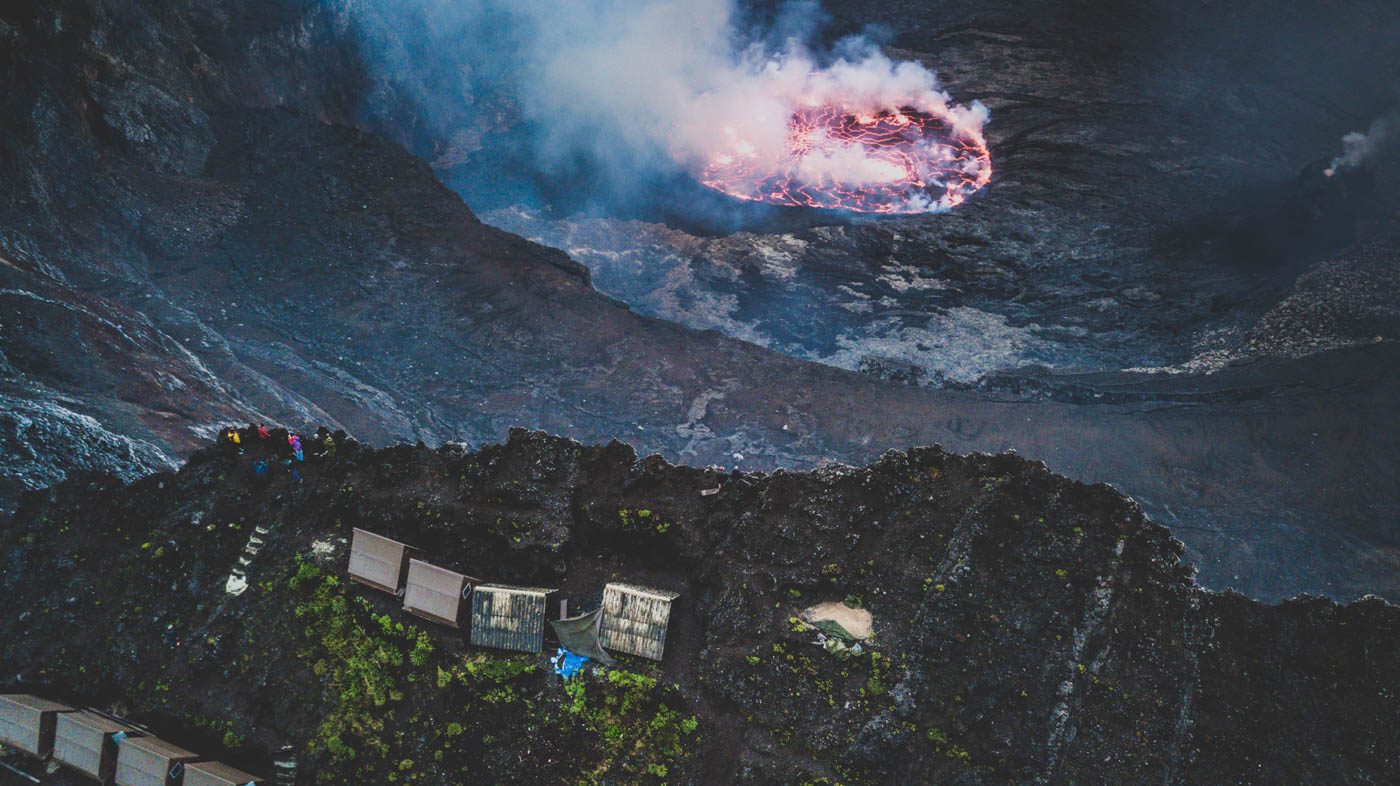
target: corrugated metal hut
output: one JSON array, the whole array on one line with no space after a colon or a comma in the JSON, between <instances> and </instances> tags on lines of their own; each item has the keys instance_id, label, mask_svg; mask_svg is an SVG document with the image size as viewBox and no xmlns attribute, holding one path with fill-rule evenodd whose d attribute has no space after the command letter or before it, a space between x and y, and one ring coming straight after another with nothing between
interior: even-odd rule
<instances>
[{"instance_id":1,"label":"corrugated metal hut","mask_svg":"<svg viewBox=\"0 0 1400 786\"><path fill-rule=\"evenodd\" d=\"M127 738L120 743L115 781L118 786L174 786L181 782L181 775L185 765L199 759L199 755L154 737Z\"/></svg>"},{"instance_id":2,"label":"corrugated metal hut","mask_svg":"<svg viewBox=\"0 0 1400 786\"><path fill-rule=\"evenodd\" d=\"M624 652L658 661L662 660L672 604L678 593L621 583L610 583L605 586L602 605L603 613L600 637L602 645L610 650Z\"/></svg>"},{"instance_id":3,"label":"corrugated metal hut","mask_svg":"<svg viewBox=\"0 0 1400 786\"><path fill-rule=\"evenodd\" d=\"M41 758L47 757L53 748L58 714L72 712L73 708L38 697L26 694L0 694L0 743Z\"/></svg>"},{"instance_id":4,"label":"corrugated metal hut","mask_svg":"<svg viewBox=\"0 0 1400 786\"><path fill-rule=\"evenodd\" d=\"M471 641L474 645L525 652L541 652L548 596L557 590L543 588L517 587L495 584L480 584L471 593L472 604Z\"/></svg>"},{"instance_id":5,"label":"corrugated metal hut","mask_svg":"<svg viewBox=\"0 0 1400 786\"><path fill-rule=\"evenodd\" d=\"M419 560L410 560L403 609L414 614L459 629L467 606L466 601L473 586L482 583L478 580Z\"/></svg>"},{"instance_id":6,"label":"corrugated metal hut","mask_svg":"<svg viewBox=\"0 0 1400 786\"><path fill-rule=\"evenodd\" d=\"M112 737L119 732L128 735L128 739L139 736L141 732L97 714L85 711L76 711L57 715L53 759L102 782L110 780L116 768L117 756L117 746Z\"/></svg>"},{"instance_id":7,"label":"corrugated metal hut","mask_svg":"<svg viewBox=\"0 0 1400 786\"><path fill-rule=\"evenodd\" d=\"M186 765L183 786L259 786L267 781L218 762L203 762Z\"/></svg>"},{"instance_id":8,"label":"corrugated metal hut","mask_svg":"<svg viewBox=\"0 0 1400 786\"><path fill-rule=\"evenodd\" d=\"M403 588L410 558L417 553L416 549L394 540L355 527L353 532L349 565L349 575L352 580L396 595Z\"/></svg>"}]
</instances>

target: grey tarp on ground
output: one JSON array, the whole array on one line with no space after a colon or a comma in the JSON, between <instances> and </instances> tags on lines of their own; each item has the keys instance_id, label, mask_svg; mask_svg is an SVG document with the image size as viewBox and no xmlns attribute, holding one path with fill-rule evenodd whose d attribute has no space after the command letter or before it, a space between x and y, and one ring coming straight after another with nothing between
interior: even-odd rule
<instances>
[{"instance_id":1,"label":"grey tarp on ground","mask_svg":"<svg viewBox=\"0 0 1400 786\"><path fill-rule=\"evenodd\" d=\"M558 637L562 647L575 654L594 659L606 664L611 664L615 662L599 643L602 610L599 609L576 617L549 621Z\"/></svg>"}]
</instances>

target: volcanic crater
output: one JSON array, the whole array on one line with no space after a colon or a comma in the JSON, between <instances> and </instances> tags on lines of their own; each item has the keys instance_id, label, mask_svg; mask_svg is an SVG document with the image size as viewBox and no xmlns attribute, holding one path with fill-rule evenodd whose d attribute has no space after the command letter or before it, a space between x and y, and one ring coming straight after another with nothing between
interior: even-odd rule
<instances>
[{"instance_id":1,"label":"volcanic crater","mask_svg":"<svg viewBox=\"0 0 1400 786\"><path fill-rule=\"evenodd\" d=\"M459 42L490 28L403 22L415 7L274 4L254 15L213 0L126 16L95 0L7 11L0 256L9 315L4 316L5 498L87 467L134 475L173 464L231 416L343 426L368 441L488 441L521 422L587 440L619 437L677 460L754 468L869 460L888 448L936 442L956 451L1019 451L1076 478L1115 483L1185 540L1206 584L1273 599L1304 591L1350 597L1373 591L1396 597L1397 447L1395 158L1382 150L1359 169L1325 175L1345 136L1389 113L1399 56L1391 3L1207 4L1188 13L1168 2L1090 12L1071 4L830 2L824 42L880 25L884 57L936 71L952 100L984 103L995 175L959 207L937 214L870 216L748 203L661 175L617 199L596 186L606 165L585 159L542 168L544 142L506 74ZM391 62L380 53L432 52Z\"/></svg>"}]
</instances>

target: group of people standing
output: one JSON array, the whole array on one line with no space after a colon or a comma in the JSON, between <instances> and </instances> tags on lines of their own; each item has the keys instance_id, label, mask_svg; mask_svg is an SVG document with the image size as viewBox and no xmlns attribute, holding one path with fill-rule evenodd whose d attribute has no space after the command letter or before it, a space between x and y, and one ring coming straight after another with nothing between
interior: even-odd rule
<instances>
[{"instance_id":1,"label":"group of people standing","mask_svg":"<svg viewBox=\"0 0 1400 786\"><path fill-rule=\"evenodd\" d=\"M280 432L276 434L264 424L259 423L246 429L230 427L221 432L220 441L227 449L241 456L246 453L245 444L257 444L263 447L261 453L266 454L271 447L273 456L256 459L251 466L254 478L260 481L268 481L273 466L280 464L294 481L300 482L303 477L296 466L306 461L306 450L300 435L286 430L284 443ZM326 459L335 457L337 445L333 433L321 426L310 443L314 457Z\"/></svg>"}]
</instances>

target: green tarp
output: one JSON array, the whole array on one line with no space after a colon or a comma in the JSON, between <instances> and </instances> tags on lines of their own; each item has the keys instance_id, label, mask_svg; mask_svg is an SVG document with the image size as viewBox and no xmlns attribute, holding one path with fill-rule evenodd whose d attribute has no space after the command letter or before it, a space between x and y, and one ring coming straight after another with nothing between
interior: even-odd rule
<instances>
[{"instance_id":1,"label":"green tarp","mask_svg":"<svg viewBox=\"0 0 1400 786\"><path fill-rule=\"evenodd\" d=\"M850 633L839 623L833 620L817 620L808 624L829 636L849 642L854 642L859 639Z\"/></svg>"},{"instance_id":2,"label":"green tarp","mask_svg":"<svg viewBox=\"0 0 1400 786\"><path fill-rule=\"evenodd\" d=\"M550 621L558 637L562 647L575 654L580 655L608 664L613 664L614 660L602 647L599 642L602 609L599 609L577 617Z\"/></svg>"}]
</instances>

